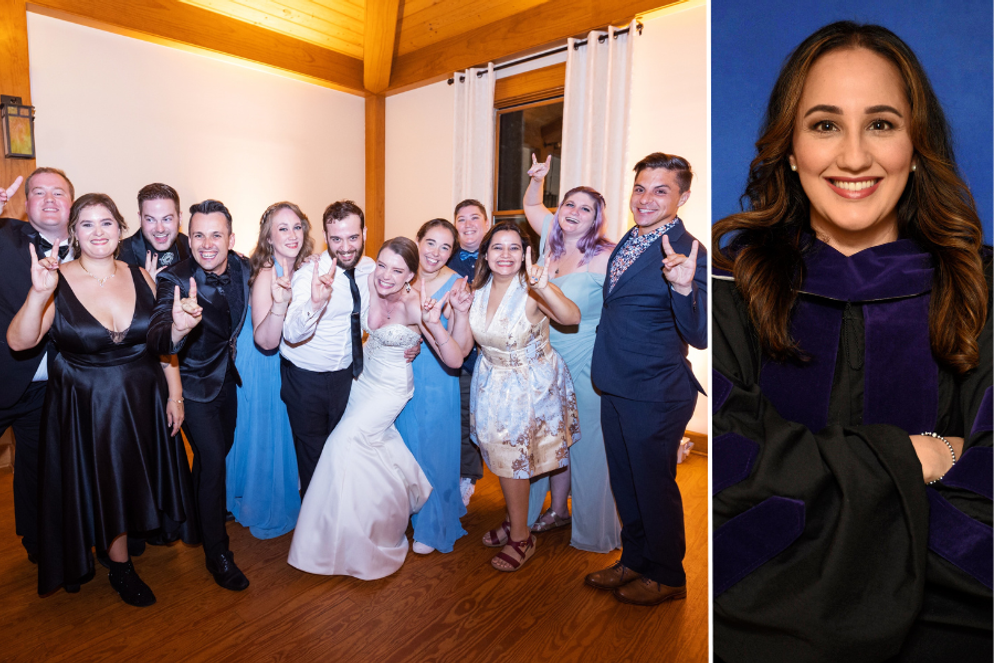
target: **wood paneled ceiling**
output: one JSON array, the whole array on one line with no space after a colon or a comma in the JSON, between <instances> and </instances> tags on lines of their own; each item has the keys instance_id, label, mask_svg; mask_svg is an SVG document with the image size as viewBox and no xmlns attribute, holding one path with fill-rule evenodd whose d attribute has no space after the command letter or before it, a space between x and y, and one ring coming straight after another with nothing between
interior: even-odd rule
<instances>
[{"instance_id":1,"label":"wood paneled ceiling","mask_svg":"<svg viewBox=\"0 0 994 663\"><path fill-rule=\"evenodd\" d=\"M460 69L504 58L612 24L626 23L637 15L684 0L31 0L27 5L34 10L161 41L175 42L263 64L357 94L390 94L443 78Z\"/></svg>"}]
</instances>

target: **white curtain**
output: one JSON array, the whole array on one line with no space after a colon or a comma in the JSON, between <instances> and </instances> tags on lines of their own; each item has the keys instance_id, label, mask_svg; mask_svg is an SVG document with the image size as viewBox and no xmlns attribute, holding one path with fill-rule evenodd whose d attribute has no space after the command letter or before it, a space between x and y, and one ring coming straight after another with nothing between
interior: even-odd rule
<instances>
[{"instance_id":1,"label":"white curtain","mask_svg":"<svg viewBox=\"0 0 994 663\"><path fill-rule=\"evenodd\" d=\"M473 198L483 203L490 214L493 210L495 129L494 92L495 81L493 64L489 63L486 68L472 68L454 75L455 97L455 113L453 206L464 199Z\"/></svg>"},{"instance_id":2,"label":"white curtain","mask_svg":"<svg viewBox=\"0 0 994 663\"><path fill-rule=\"evenodd\" d=\"M627 227L629 218L628 203L630 193L625 187L626 173L630 168L627 151L631 89L631 75L636 31L634 20L626 34L615 35L617 28L610 27L605 31L591 31L587 37L586 44L576 48L574 38L568 40L563 129L561 193L581 184L592 187L604 196L607 204L605 223L605 234L613 240L619 239Z\"/></svg>"}]
</instances>

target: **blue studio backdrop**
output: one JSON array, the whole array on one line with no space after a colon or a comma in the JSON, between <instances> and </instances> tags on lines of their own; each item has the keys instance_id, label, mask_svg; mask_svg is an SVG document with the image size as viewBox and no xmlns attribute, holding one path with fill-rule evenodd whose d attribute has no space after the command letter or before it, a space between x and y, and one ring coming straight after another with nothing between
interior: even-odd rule
<instances>
[{"instance_id":1,"label":"blue studio backdrop","mask_svg":"<svg viewBox=\"0 0 994 663\"><path fill-rule=\"evenodd\" d=\"M994 212L994 55L992 48L994 5L990 0L916 0L912 3L900 0L837 0L831 3L798 2L794 0L759 0L751 3L738 0L711 0L712 63L711 90L713 222L738 211L769 95L785 58L806 37L822 26L841 19L882 25L895 33L911 47L922 63L941 102L953 132L954 146L960 173L972 190L983 225L986 243L992 243Z\"/></svg>"}]
</instances>

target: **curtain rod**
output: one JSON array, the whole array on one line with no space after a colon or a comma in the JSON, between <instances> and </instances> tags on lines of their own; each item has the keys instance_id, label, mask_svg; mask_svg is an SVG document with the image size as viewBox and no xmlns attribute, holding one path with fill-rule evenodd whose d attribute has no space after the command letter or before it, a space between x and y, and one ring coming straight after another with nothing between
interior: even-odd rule
<instances>
[{"instance_id":1,"label":"curtain rod","mask_svg":"<svg viewBox=\"0 0 994 663\"><path fill-rule=\"evenodd\" d=\"M494 71L497 71L566 51L569 46L562 46L548 51L514 60L503 63L494 67ZM587 44L587 39L573 41L574 51ZM628 33L631 29L628 27L614 31L615 38L619 35ZM642 35L643 25L641 22L636 22L636 29L638 34ZM608 37L607 33L598 37L598 43L603 43ZM477 72L477 77L481 77L487 72L482 70ZM447 82L450 85L454 84L454 78L449 78ZM461 83L465 80L465 75L459 77Z\"/></svg>"}]
</instances>

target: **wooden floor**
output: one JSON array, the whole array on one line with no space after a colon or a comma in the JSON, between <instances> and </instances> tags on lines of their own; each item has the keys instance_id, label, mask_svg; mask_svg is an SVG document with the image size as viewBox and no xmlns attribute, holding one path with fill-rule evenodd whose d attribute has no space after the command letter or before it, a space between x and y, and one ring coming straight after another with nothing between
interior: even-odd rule
<instances>
[{"instance_id":1,"label":"wooden floor","mask_svg":"<svg viewBox=\"0 0 994 663\"><path fill-rule=\"evenodd\" d=\"M151 661L348 661L352 663L416 661L474 662L478 661L535 662L706 661L708 652L707 521L707 458L694 454L679 470L686 515L688 599L650 608L622 605L609 594L583 585L583 575L612 563L620 553L605 556L569 548L569 529L542 534L534 558L518 573L494 572L487 562L494 552L478 543L483 533L502 519L502 502L496 479L489 474L479 485L463 524L470 534L457 542L452 554L409 555L404 567L391 577L372 582L304 574L285 563L292 535L260 542L234 522L228 528L236 560L253 584L239 594L218 588L205 569L202 550L181 545L150 549L135 562L140 574L155 592L159 603L143 610L125 605L108 584L103 567L97 567L97 577L73 596L61 591L42 599L36 593L36 567L28 562L14 531L10 473L0 473L0 660L5 661Z\"/></svg>"}]
</instances>

